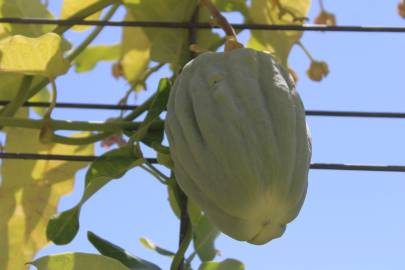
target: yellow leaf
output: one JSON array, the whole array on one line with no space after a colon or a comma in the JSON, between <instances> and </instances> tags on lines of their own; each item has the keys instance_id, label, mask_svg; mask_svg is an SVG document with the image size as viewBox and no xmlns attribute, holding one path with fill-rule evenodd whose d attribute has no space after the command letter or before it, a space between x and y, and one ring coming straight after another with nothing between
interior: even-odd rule
<instances>
[{"instance_id":1,"label":"yellow leaf","mask_svg":"<svg viewBox=\"0 0 405 270\"><path fill-rule=\"evenodd\" d=\"M47 9L45 5L39 0L0 0L0 17L23 18L41 18L52 19L53 17L51 13ZM37 37L47 32L50 32L55 26L51 25L31 24L1 24L6 28L9 33L14 35L18 34L30 37Z\"/></svg>"},{"instance_id":2,"label":"yellow leaf","mask_svg":"<svg viewBox=\"0 0 405 270\"><path fill-rule=\"evenodd\" d=\"M9 36L9 33L6 29L4 25L5 24L0 24L0 40L1 40Z\"/></svg>"},{"instance_id":3,"label":"yellow leaf","mask_svg":"<svg viewBox=\"0 0 405 270\"><path fill-rule=\"evenodd\" d=\"M61 37L53 33L48 33L36 38L31 38L19 35L15 35L4 39L0 41L0 71L5 72L12 72L21 74L40 75L50 77L54 77L66 73L69 67L69 62L63 58L62 48L61 47L62 41Z\"/></svg>"},{"instance_id":4,"label":"yellow leaf","mask_svg":"<svg viewBox=\"0 0 405 270\"><path fill-rule=\"evenodd\" d=\"M56 211L60 197L71 192L75 173L89 164L85 162L76 162L33 160L4 160L1 167L2 173L2 181L0 187L0 270L26 270L25 263L31 260L37 251L47 244L45 232L48 220ZM43 145L38 142L39 131L19 128L6 128L7 138L5 148L6 152L20 152L50 154L83 155L94 155L93 145L81 146L59 145L60 144ZM21 114L28 116L25 108ZM84 136L89 134L80 134Z\"/></svg>"},{"instance_id":5,"label":"yellow leaf","mask_svg":"<svg viewBox=\"0 0 405 270\"><path fill-rule=\"evenodd\" d=\"M35 266L39 270L101 270L131 270L119 261L109 257L95 254L79 253L64 253L48 256L42 257L30 263ZM152 269L148 267L143 268L143 269ZM141 269L141 268L136 267L137 269Z\"/></svg>"},{"instance_id":6,"label":"yellow leaf","mask_svg":"<svg viewBox=\"0 0 405 270\"><path fill-rule=\"evenodd\" d=\"M121 60L120 62L123 69L123 74L127 81L131 83L136 83L137 81L144 72L148 66L150 58L151 45L147 36L142 28L127 27L123 29L122 43L121 54ZM129 21L134 20L133 16L128 12L124 20Z\"/></svg>"},{"instance_id":7,"label":"yellow leaf","mask_svg":"<svg viewBox=\"0 0 405 270\"><path fill-rule=\"evenodd\" d=\"M146 1L132 0L123 1L134 19L142 21L162 21L181 22L190 21L190 20L197 5L197 0L148 0ZM181 65L186 54L187 57L189 53L188 46L188 31L185 29L173 29L151 28L145 28L144 30L150 41L152 47L151 50L151 56L152 60L165 63L173 63L174 66ZM134 36L134 40L138 39Z\"/></svg>"},{"instance_id":8,"label":"yellow leaf","mask_svg":"<svg viewBox=\"0 0 405 270\"><path fill-rule=\"evenodd\" d=\"M61 12L61 19L66 19L78 12L79 12L89 6L99 1L99 0L64 0ZM92 26L88 26L82 25L84 26L77 25L72 28L72 30L77 31L84 31L90 28ZM95 20L99 19L101 12L98 12L86 18L88 20Z\"/></svg>"},{"instance_id":9,"label":"yellow leaf","mask_svg":"<svg viewBox=\"0 0 405 270\"><path fill-rule=\"evenodd\" d=\"M302 18L306 16L310 5L310 0L253 0L249 12L249 17L248 21L251 23L268 24L302 24L302 21L293 20L296 18ZM287 67L287 59L293 44L301 38L302 32L294 31L271 31L255 30L251 32L251 37L248 43L248 47L259 50L268 51L272 53L284 67ZM280 6L275 5L278 2Z\"/></svg>"}]
</instances>

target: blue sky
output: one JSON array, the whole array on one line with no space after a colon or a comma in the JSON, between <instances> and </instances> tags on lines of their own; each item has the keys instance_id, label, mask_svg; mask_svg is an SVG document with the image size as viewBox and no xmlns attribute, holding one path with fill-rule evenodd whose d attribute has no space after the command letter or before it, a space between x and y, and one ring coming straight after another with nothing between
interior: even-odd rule
<instances>
[{"instance_id":1,"label":"blue sky","mask_svg":"<svg viewBox=\"0 0 405 270\"><path fill-rule=\"evenodd\" d=\"M256 246L236 241L225 236L218 237L217 246L222 255L217 259L236 258L244 262L247 270L270 269L287 270L312 270L405 269L405 173L323 171L311 170L309 177L309 190L301 213L287 228L284 236L263 246ZM383 111L405 112L404 54L405 34L353 33L330 33L306 32L302 41L317 59L327 61L331 74L321 83L311 82L304 74L310 62L298 47L293 49L289 59L290 66L296 70L300 77L297 88L307 109ZM149 175L136 168L118 181L112 182L85 205L81 215L81 231L71 244L60 247L50 246L39 252L39 256L53 253L71 251L96 252L86 240L86 232L90 230L125 248L132 253L161 265L163 269L168 269L170 260L143 248L138 241L139 237L145 236L157 244L172 250L176 250L178 239L178 221L173 215L168 205L166 189ZM405 127L404 120L307 117L313 138L313 162L321 162L404 165L405 161ZM114 103L123 95L127 88L125 82L116 80L109 76L111 63L99 64L92 73L78 74L72 72L58 79L58 101L77 102ZM339 25L366 25L405 26L405 20L397 16L396 7L399 0L365 0L349 1L331 1L325 0L326 10L336 13ZM76 120L101 120L117 115L113 112L66 110L59 109L55 113L56 118ZM61 200L60 210L71 208L81 197L85 170L78 173L74 192ZM119 40L120 34L119 29L109 28L97 39L96 43L113 43ZM149 80L149 89L155 89L158 78L167 75L164 71ZM314 1L308 17L313 18L319 11L318 2ZM52 10L59 15L60 1L50 1ZM77 42L84 36L69 33L70 40ZM151 93L142 93L137 98L136 103L142 102ZM246 42L246 35L242 34L242 42Z\"/></svg>"}]
</instances>

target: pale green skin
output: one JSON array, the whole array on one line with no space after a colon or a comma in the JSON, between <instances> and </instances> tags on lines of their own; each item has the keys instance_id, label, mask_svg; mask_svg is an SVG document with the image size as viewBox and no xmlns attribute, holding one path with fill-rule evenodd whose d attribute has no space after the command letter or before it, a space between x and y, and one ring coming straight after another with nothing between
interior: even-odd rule
<instances>
[{"instance_id":1,"label":"pale green skin","mask_svg":"<svg viewBox=\"0 0 405 270\"><path fill-rule=\"evenodd\" d=\"M177 181L186 194L203 209L211 221L224 233L235 239L256 244L263 244L282 235L288 223L298 215L306 195L308 174L311 155L311 139L306 124L303 104L286 71L278 65L270 54L248 49L239 49L224 53L204 53L186 65L173 86L169 99L165 130L168 136Z\"/></svg>"}]
</instances>

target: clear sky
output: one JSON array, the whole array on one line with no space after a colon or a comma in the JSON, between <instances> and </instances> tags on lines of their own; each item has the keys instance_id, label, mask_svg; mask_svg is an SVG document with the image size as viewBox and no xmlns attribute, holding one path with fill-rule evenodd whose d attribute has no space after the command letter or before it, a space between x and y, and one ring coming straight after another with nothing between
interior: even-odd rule
<instances>
[{"instance_id":1,"label":"clear sky","mask_svg":"<svg viewBox=\"0 0 405 270\"><path fill-rule=\"evenodd\" d=\"M256 246L234 240L225 236L220 236L216 244L222 255L217 259L236 258L244 262L247 270L340 270L379 269L390 270L405 269L405 173L334 171L311 170L309 177L309 190L302 210L298 218L291 223L282 237L263 246ZM310 62L299 48L294 48L289 60L290 66L296 70L300 77L297 87L307 109L405 112L405 34L353 33L330 33L306 32L302 40L316 59L327 61L331 74L321 83L311 82L304 74ZM125 248L134 254L159 264L164 270L169 268L170 260L142 247L138 239L144 235L160 246L176 251L178 239L178 222L168 206L166 188L140 169L135 169L119 180L111 183L89 201L82 210L80 233L70 245L60 247L50 246L40 252L39 256L53 253L71 251L96 252L86 240L86 232L89 230ZM404 120L307 117L313 138L313 162L380 164L405 165L405 124ZM110 77L111 63L102 63L92 73L78 74L72 72L58 79L59 101L74 102L115 103L126 91L127 85ZM396 7L399 0L363 0L351 1L325 0L326 9L337 14L338 25L366 25L405 26L405 20L397 16ZM114 112L66 110L55 111L55 117L74 120L101 120L118 115ZM72 207L79 199L83 190L84 170L78 173L74 193L61 200L60 211ZM119 29L109 28L97 39L96 43L115 43L120 37ZM163 71L149 81L149 88L154 90L159 77L166 76ZM309 16L312 20L319 11L318 2L314 0ZM50 1L52 10L59 15L60 1ZM142 102L151 93L141 93L134 102ZM72 41L77 42L84 36L68 34ZM246 35L242 34L242 42L246 41Z\"/></svg>"}]
</instances>

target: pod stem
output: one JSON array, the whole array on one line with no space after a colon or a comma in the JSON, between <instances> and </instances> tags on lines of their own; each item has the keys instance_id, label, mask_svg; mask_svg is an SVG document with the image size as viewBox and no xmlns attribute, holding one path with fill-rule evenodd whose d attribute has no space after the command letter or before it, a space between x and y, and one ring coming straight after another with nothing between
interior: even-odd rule
<instances>
[{"instance_id":1,"label":"pod stem","mask_svg":"<svg viewBox=\"0 0 405 270\"><path fill-rule=\"evenodd\" d=\"M226 52L229 51L239 48L243 48L243 45L238 42L237 39L236 31L228 21L221 13L217 7L215 6L211 0L201 0L201 4L202 2L208 10L209 11L216 22L224 31L226 35L225 50Z\"/></svg>"}]
</instances>

